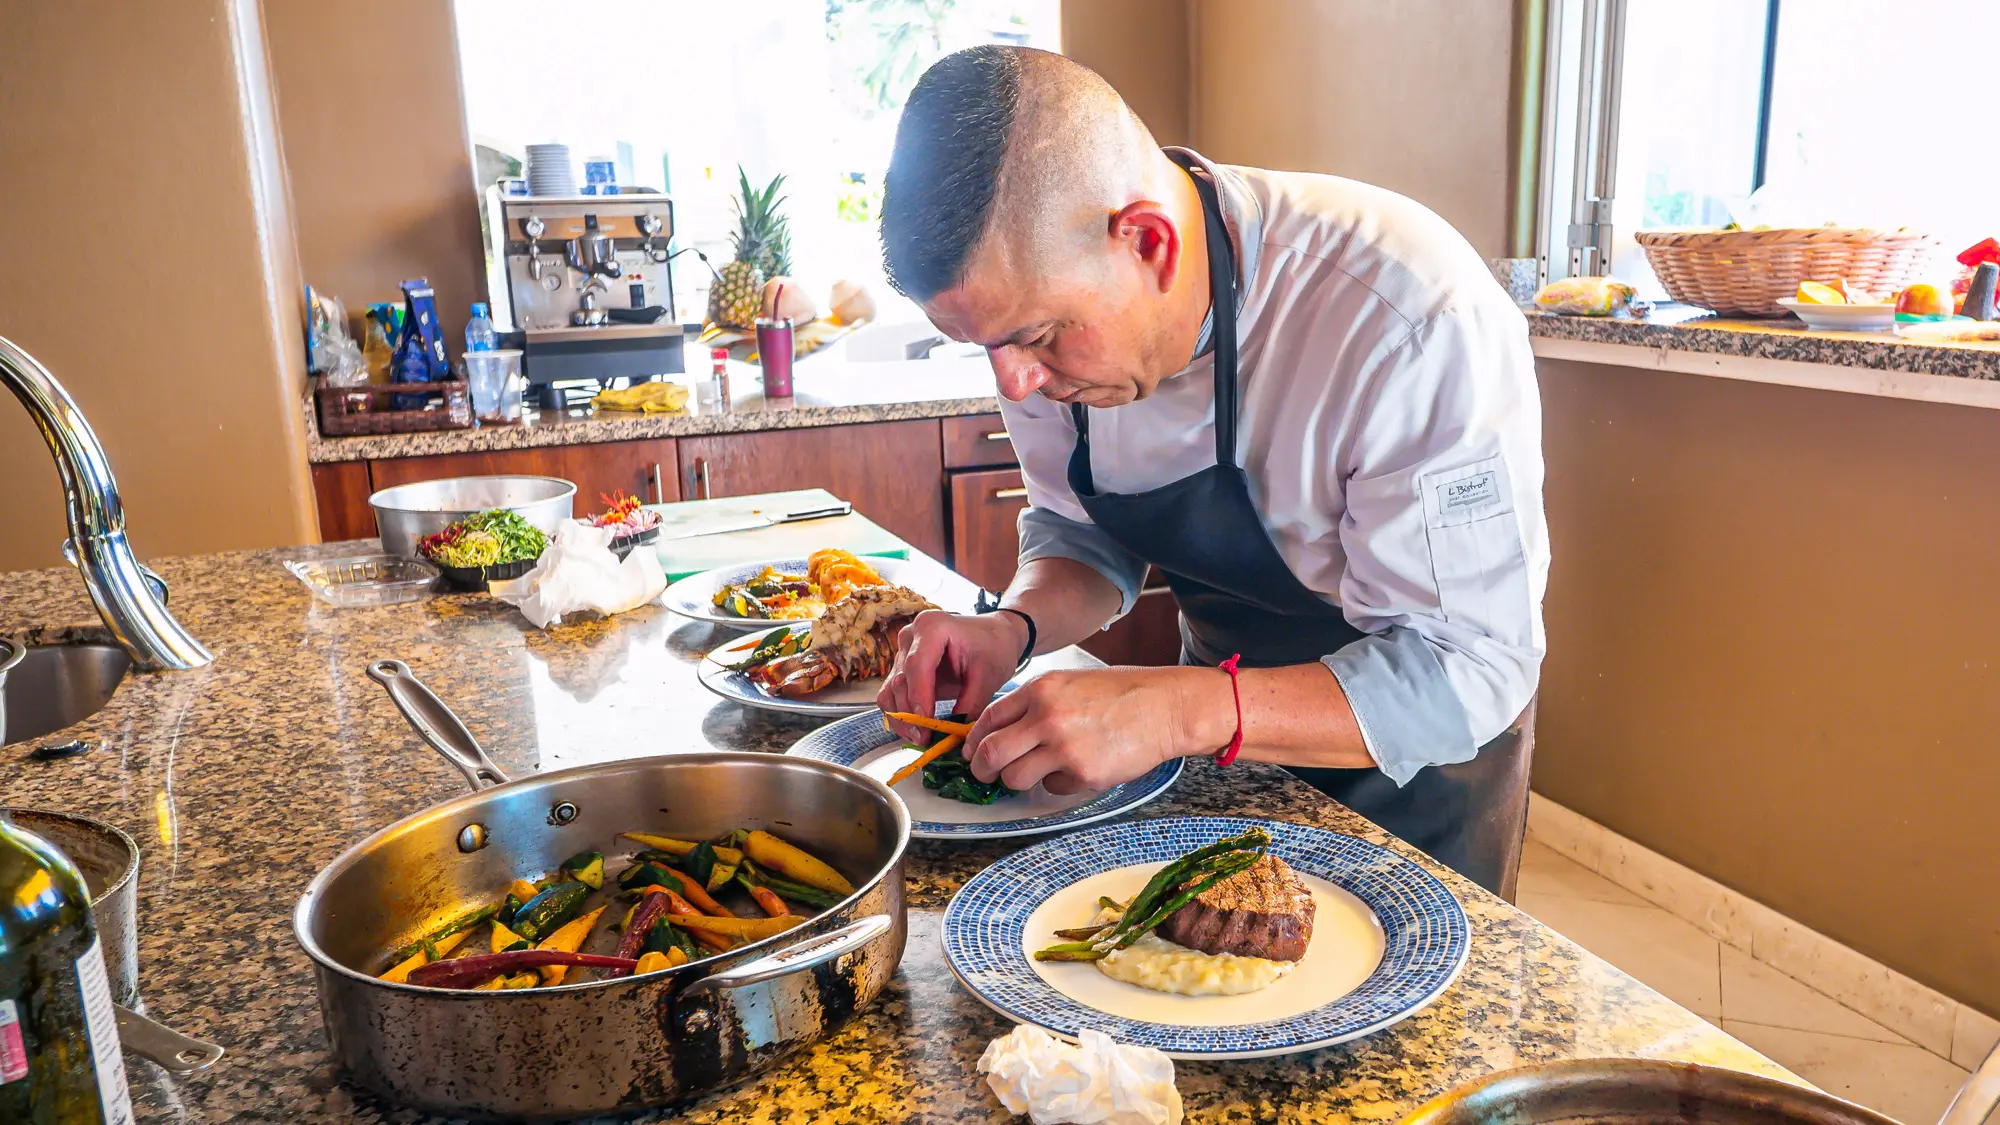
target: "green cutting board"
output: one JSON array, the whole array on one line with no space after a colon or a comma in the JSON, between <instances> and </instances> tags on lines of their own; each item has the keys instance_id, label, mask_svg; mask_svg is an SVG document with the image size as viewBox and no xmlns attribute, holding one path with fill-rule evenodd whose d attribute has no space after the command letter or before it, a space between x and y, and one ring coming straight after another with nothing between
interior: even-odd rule
<instances>
[{"instance_id":1,"label":"green cutting board","mask_svg":"<svg viewBox=\"0 0 2000 1125\"><path fill-rule=\"evenodd\" d=\"M754 519L760 513L769 515L831 506L841 501L822 488L796 491L645 506L662 515L661 537L652 545L670 582L707 570L769 559L802 558L820 549L839 548L861 555L907 559L912 554L910 546L860 514L856 514L678 539L671 538L706 528L734 526Z\"/></svg>"}]
</instances>

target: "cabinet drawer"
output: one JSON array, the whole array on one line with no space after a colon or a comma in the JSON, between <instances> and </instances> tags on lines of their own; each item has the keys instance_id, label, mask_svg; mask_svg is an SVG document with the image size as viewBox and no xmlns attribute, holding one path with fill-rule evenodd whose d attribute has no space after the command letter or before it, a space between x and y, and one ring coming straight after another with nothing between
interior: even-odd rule
<instances>
[{"instance_id":1,"label":"cabinet drawer","mask_svg":"<svg viewBox=\"0 0 2000 1125\"><path fill-rule=\"evenodd\" d=\"M978 468L1019 464L1000 414L983 414L943 419L943 450L944 464L947 469Z\"/></svg>"},{"instance_id":2,"label":"cabinet drawer","mask_svg":"<svg viewBox=\"0 0 2000 1125\"><path fill-rule=\"evenodd\" d=\"M1018 515L1029 505L1021 474L1015 468L952 473L950 478L953 568L984 588L1000 592L1010 582L1018 563Z\"/></svg>"}]
</instances>

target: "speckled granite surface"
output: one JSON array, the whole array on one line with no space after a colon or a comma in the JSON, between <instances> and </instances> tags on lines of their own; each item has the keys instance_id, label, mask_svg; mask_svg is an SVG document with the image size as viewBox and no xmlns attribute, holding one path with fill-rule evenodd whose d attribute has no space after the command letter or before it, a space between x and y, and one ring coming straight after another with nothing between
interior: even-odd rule
<instances>
[{"instance_id":1,"label":"speckled granite surface","mask_svg":"<svg viewBox=\"0 0 2000 1125\"><path fill-rule=\"evenodd\" d=\"M104 817L136 835L145 851L141 895L141 987L153 1015L228 1049L211 1072L174 1081L149 1064L128 1060L141 1119L152 1122L411 1122L428 1120L351 1090L330 1070L308 962L293 942L288 913L309 876L371 830L461 791L460 777L420 743L362 667L373 658L401 657L459 712L496 760L512 772L711 747L779 752L814 725L812 720L744 710L711 697L696 684L691 664L723 634L651 608L605 622L531 631L512 609L478 596L442 596L398 607L340 610L316 604L279 565L282 558L355 552L340 545L157 561L184 622L217 653L216 664L194 672L134 676L100 714L70 730L98 744L83 758L36 763L21 744L0 749L5 801ZM1469 967L1440 1000L1402 1024L1352 1044L1279 1060L1178 1064L1178 1081L1193 1122L1391 1121L1451 1085L1498 1069L1544 1060L1611 1055L1691 1059L1785 1076L1775 1065L1499 900L1439 869L1469 910L1474 935ZM1000 1122L1013 1120L985 1089L972 1066L985 1044L1008 1026L956 985L939 950L939 916L954 888L1016 843L915 842L909 863L910 941L900 971L883 999L830 1040L760 1076L670 1113L631 1119L699 1122ZM1170 794L1138 815L1229 814L1294 819L1381 840L1380 831L1275 769L1242 763L1224 771L1198 761ZM0 574L0 635L58 638L72 625L88 636L95 619L72 572Z\"/></svg>"},{"instance_id":2,"label":"speckled granite surface","mask_svg":"<svg viewBox=\"0 0 2000 1125\"><path fill-rule=\"evenodd\" d=\"M319 437L316 421L309 416L309 460L316 463L497 450L944 417L995 412L998 408L990 369L984 360L932 360L916 364L800 365L791 399L768 400L762 395L759 371L752 365L732 364L730 410L706 411L691 399L687 413L650 415L622 412L594 412L586 408L540 414L535 421L518 425L490 425L471 430L347 437Z\"/></svg>"},{"instance_id":3,"label":"speckled granite surface","mask_svg":"<svg viewBox=\"0 0 2000 1125\"><path fill-rule=\"evenodd\" d=\"M1665 304L1646 316L1603 318L1560 316L1531 312L1526 315L1531 337L1641 346L1651 348L1987 380L2000 379L2000 343L1943 344L1910 342L1887 332L1816 332L1789 318L1769 320L1720 318L1701 309Z\"/></svg>"}]
</instances>

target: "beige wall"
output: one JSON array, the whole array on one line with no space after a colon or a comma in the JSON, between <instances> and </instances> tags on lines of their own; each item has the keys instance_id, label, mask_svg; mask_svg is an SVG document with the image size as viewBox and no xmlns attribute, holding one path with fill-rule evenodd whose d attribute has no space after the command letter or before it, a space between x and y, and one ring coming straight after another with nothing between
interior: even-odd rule
<instances>
[{"instance_id":1,"label":"beige wall","mask_svg":"<svg viewBox=\"0 0 2000 1125\"><path fill-rule=\"evenodd\" d=\"M1096 70L1115 87L1163 145L1190 144L1191 78L1189 0L1068 0L1062 6L1062 52Z\"/></svg>"},{"instance_id":2,"label":"beige wall","mask_svg":"<svg viewBox=\"0 0 2000 1125\"><path fill-rule=\"evenodd\" d=\"M1484 256L1499 256L1505 248L1512 4L1504 0L1192 0L1194 6L1193 143L1206 155L1228 162L1343 175L1404 193L1434 209L1459 229Z\"/></svg>"},{"instance_id":3,"label":"beige wall","mask_svg":"<svg viewBox=\"0 0 2000 1125\"><path fill-rule=\"evenodd\" d=\"M470 302L487 299L479 218L464 111L451 0L264 0L276 92L305 280L342 300L355 318L372 302L400 303L399 282L422 275L432 282L451 353L460 352Z\"/></svg>"},{"instance_id":4,"label":"beige wall","mask_svg":"<svg viewBox=\"0 0 2000 1125\"><path fill-rule=\"evenodd\" d=\"M2000 727L2000 597L1993 594L2000 558L2000 411L1884 399L1635 369L1542 361L1548 501L1554 560L1546 607L1549 653L1541 687L1535 789L1957 998L2000 1013L2000 849L1994 842Z\"/></svg>"},{"instance_id":5,"label":"beige wall","mask_svg":"<svg viewBox=\"0 0 2000 1125\"><path fill-rule=\"evenodd\" d=\"M176 0L172 3L71 0L61 4L13 3L0 18L0 150L14 155L0 181L0 211L10 218L7 271L0 271L0 333L34 354L66 385L104 444L124 495L132 540L141 557L311 541L315 525L297 394L304 383L293 247L256 0ZM0 571L55 564L66 532L59 483L46 447L10 395L0 399Z\"/></svg>"}]
</instances>

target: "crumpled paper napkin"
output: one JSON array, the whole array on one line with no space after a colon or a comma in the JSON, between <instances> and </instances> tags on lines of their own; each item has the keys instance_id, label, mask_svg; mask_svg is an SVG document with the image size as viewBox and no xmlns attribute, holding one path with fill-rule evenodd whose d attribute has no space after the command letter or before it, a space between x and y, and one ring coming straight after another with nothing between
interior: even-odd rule
<instances>
[{"instance_id":1,"label":"crumpled paper napkin","mask_svg":"<svg viewBox=\"0 0 2000 1125\"><path fill-rule=\"evenodd\" d=\"M621 563L609 547L617 531L570 520L561 525L535 567L513 583L495 584L491 592L497 597L517 606L531 624L543 629L570 613L584 611L608 615L629 611L653 600L666 588L666 577L655 553L644 545L634 548Z\"/></svg>"},{"instance_id":2,"label":"crumpled paper napkin","mask_svg":"<svg viewBox=\"0 0 2000 1125\"><path fill-rule=\"evenodd\" d=\"M1118 1044L1111 1036L1093 1029L1082 1029L1077 1046L1066 1044L1040 1028L1022 1024L990 1044L976 1065L1007 1110L1028 1116L1035 1125L1180 1125L1183 1113L1171 1059L1155 1048Z\"/></svg>"}]
</instances>

